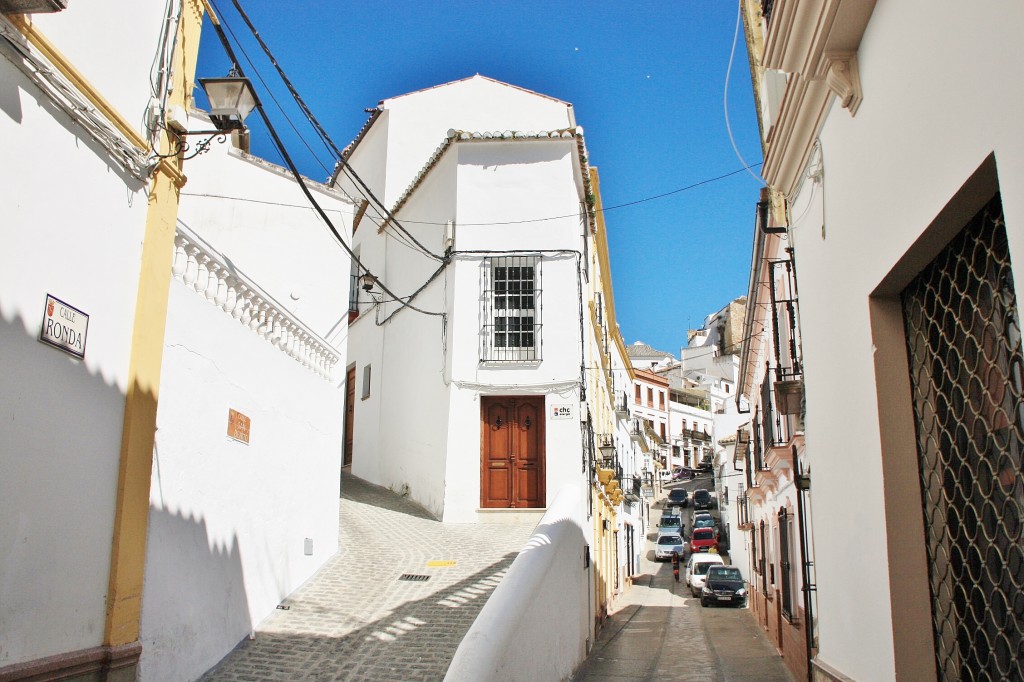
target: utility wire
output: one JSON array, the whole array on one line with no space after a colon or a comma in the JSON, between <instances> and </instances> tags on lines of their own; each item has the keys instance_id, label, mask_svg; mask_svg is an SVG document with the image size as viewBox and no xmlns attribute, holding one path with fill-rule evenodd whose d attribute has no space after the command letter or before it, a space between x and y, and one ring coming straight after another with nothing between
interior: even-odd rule
<instances>
[{"instance_id":1,"label":"utility wire","mask_svg":"<svg viewBox=\"0 0 1024 682\"><path fill-rule=\"evenodd\" d=\"M358 270L373 277L383 291L394 299L399 299L398 295L386 287L382 281L376 278L358 258L345 241L324 210L313 196L276 131L258 97L254 91L256 107L274 143L297 182L301 190L342 247L356 265ZM211 20L218 36L227 54L238 71L240 76L244 77L237 59L219 20L211 15ZM444 313L433 312L420 309L408 303L403 302L400 308L408 308L424 314L445 317Z\"/></svg>"},{"instance_id":2,"label":"utility wire","mask_svg":"<svg viewBox=\"0 0 1024 682\"><path fill-rule=\"evenodd\" d=\"M293 131L309 152L312 157L324 171L329 173L330 171L313 150L300 132L262 76L251 57L249 56L241 42L235 34L230 25L225 24L227 30L231 35L248 64L252 67L253 72Z\"/></svg>"},{"instance_id":3,"label":"utility wire","mask_svg":"<svg viewBox=\"0 0 1024 682\"><path fill-rule=\"evenodd\" d=\"M365 197L375 203L386 213L388 220L394 224L396 228L403 233L427 255L439 261L445 261L444 257L434 253L425 247L408 232L381 201L374 194L346 160L343 153L333 141L317 120L279 64L240 4L238 0L232 0L233 5L261 47L296 102L320 137L321 141L333 151L342 167L353 181L361 187Z\"/></svg>"},{"instance_id":4,"label":"utility wire","mask_svg":"<svg viewBox=\"0 0 1024 682\"><path fill-rule=\"evenodd\" d=\"M746 163L741 154L736 144L732 131L729 117L728 102L728 94L731 71L735 54L741 20L743 3L738 1L736 26L725 80L723 100L724 117L727 130L732 146L737 157L743 164L748 173L760 184L768 184L759 176L750 171L751 166Z\"/></svg>"},{"instance_id":5,"label":"utility wire","mask_svg":"<svg viewBox=\"0 0 1024 682\"><path fill-rule=\"evenodd\" d=\"M649 202L691 190L701 186L722 180L749 170L749 168L759 166L764 162L760 162L721 175L705 179L680 188L648 197L611 206L605 206L600 209L592 209L595 213L604 212ZM489 222L460 223L461 226L493 226L534 223L571 218L577 218L579 214L568 214L563 215L512 221ZM404 222L408 224L441 225L445 223L405 219Z\"/></svg>"}]
</instances>

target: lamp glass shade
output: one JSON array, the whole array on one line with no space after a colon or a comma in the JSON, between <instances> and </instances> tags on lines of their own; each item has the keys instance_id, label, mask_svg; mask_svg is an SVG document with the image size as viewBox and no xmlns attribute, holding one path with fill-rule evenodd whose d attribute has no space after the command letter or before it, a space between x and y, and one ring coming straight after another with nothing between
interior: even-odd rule
<instances>
[{"instance_id":1,"label":"lamp glass shade","mask_svg":"<svg viewBox=\"0 0 1024 682\"><path fill-rule=\"evenodd\" d=\"M243 121L256 106L257 101L248 79L241 77L234 77L200 79L201 84L205 91L209 100L211 118L218 129L224 130L239 129L243 127Z\"/></svg>"}]
</instances>

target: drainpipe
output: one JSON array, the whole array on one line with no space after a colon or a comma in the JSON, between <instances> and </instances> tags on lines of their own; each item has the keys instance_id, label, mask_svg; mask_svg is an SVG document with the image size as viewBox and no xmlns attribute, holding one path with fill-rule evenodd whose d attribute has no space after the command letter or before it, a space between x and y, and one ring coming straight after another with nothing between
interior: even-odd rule
<instances>
[{"instance_id":1,"label":"drainpipe","mask_svg":"<svg viewBox=\"0 0 1024 682\"><path fill-rule=\"evenodd\" d=\"M794 445L793 452L793 463L797 488L797 518L802 565L802 583L803 603L805 615L805 634L807 673L807 682L813 682L812 660L813 656L813 616L811 592L817 589L811 581L811 570L813 563L807 556L807 538L806 517L804 496L809 490L810 480L809 475L803 475L800 461Z\"/></svg>"}]
</instances>

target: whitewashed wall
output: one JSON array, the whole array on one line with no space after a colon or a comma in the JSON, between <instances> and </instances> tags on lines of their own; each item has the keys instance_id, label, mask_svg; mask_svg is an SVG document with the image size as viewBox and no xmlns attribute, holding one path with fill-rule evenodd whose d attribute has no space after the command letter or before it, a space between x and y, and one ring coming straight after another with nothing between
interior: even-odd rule
<instances>
[{"instance_id":1,"label":"whitewashed wall","mask_svg":"<svg viewBox=\"0 0 1024 682\"><path fill-rule=\"evenodd\" d=\"M592 633L592 568L585 568L584 556L591 543L592 531L585 515L586 498L580 481L552 492L552 503L535 532L489 599L459 646L445 677L449 682L566 680L585 658Z\"/></svg>"},{"instance_id":2,"label":"whitewashed wall","mask_svg":"<svg viewBox=\"0 0 1024 682\"><path fill-rule=\"evenodd\" d=\"M361 293L360 317L351 325L350 360L356 363L357 386L355 412L355 439L352 469L354 475L408 494L439 518L443 513L449 393L447 382L445 321L440 315L429 315L410 309L404 309L377 285L372 298ZM397 230L392 226L386 235L378 235L375 225L364 220L356 234L362 260L391 292L403 299L415 293L438 269L442 263L392 236ZM407 215L418 221L404 226L432 254L442 255L445 224L455 216L454 200L457 157L452 153L443 160L399 214L399 220ZM428 313L447 313L450 331L451 317L446 300L447 272L443 272L409 303ZM368 363L371 367L372 387L370 397L362 400L363 369Z\"/></svg>"},{"instance_id":3,"label":"whitewashed wall","mask_svg":"<svg viewBox=\"0 0 1024 682\"><path fill-rule=\"evenodd\" d=\"M287 321L299 323L327 342L333 366L303 366L310 356L289 342L275 344L230 310L209 300L201 272L193 284L191 267L171 281L154 460L143 606L141 675L146 679L194 679L220 660L288 595L310 577L338 548L338 506L344 411L344 381L349 258L308 206L293 181L268 164L230 154L222 147L188 163L189 181L181 206L178 233L200 238L205 256L228 266ZM319 188L314 191L347 239L353 207ZM246 445L227 437L229 408L251 418L250 442ZM306 538L312 541L312 555L305 555Z\"/></svg>"},{"instance_id":4,"label":"whitewashed wall","mask_svg":"<svg viewBox=\"0 0 1024 682\"><path fill-rule=\"evenodd\" d=\"M472 251L553 250L582 251L578 192L573 181L574 140L542 142L459 144L458 214L460 226L456 238L456 252L466 252L456 260L453 278L451 374L453 400L448 457L449 484L464 492L446 501L445 519L475 520L480 498L480 395L546 394L546 406L570 404L576 419L546 421L546 489L549 496L567 481L581 475L581 440L578 385L581 359L579 258L573 253L548 254L541 257L543 362L516 367L480 364L481 288L484 255ZM534 218L568 215L572 218L519 225L472 225Z\"/></svg>"},{"instance_id":5,"label":"whitewashed wall","mask_svg":"<svg viewBox=\"0 0 1024 682\"><path fill-rule=\"evenodd\" d=\"M382 198L389 207L401 196L450 129L470 131L541 130L555 130L576 126L571 107L567 103L477 75L460 81L384 100L381 105L390 112L387 149L387 188Z\"/></svg>"},{"instance_id":6,"label":"whitewashed wall","mask_svg":"<svg viewBox=\"0 0 1024 682\"><path fill-rule=\"evenodd\" d=\"M0 198L0 372L0 608L0 666L102 644L127 371L147 204L144 185L108 160L99 145L46 98L10 61L0 56L0 158L4 159ZM163 9L160 3L107 2L105 11L88 4L36 20L37 25L129 121L140 123L149 98L148 79ZM91 315L84 362L37 341L47 292ZM115 63L100 63L96 44L117 44ZM130 16L134 30L125 33L110 15Z\"/></svg>"},{"instance_id":7,"label":"whitewashed wall","mask_svg":"<svg viewBox=\"0 0 1024 682\"><path fill-rule=\"evenodd\" d=\"M807 400L807 449L812 469L813 526L819 609L820 659L853 679L890 680L894 678L893 626L885 545L886 529L876 380L868 296L988 155L995 154L1012 260L1018 273L1024 261L1024 141L1018 113L1024 109L1024 89L1014 74L1021 59L1020 29L1024 23L1024 9L997 3L965 4L943 0L936 2L877 3L857 55L865 97L855 117L834 105L822 131L825 190L805 181L791 213L798 218L792 232L797 253ZM881 560L850 562L850 547L876 547ZM850 509L856 509L856 522L851 522Z\"/></svg>"}]
</instances>

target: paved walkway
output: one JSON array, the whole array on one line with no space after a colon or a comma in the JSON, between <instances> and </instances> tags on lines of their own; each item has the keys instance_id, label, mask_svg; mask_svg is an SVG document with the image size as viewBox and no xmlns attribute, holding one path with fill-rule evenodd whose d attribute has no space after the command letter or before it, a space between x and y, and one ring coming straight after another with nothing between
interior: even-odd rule
<instances>
[{"instance_id":1,"label":"paved walkway","mask_svg":"<svg viewBox=\"0 0 1024 682\"><path fill-rule=\"evenodd\" d=\"M534 522L510 525L444 524L434 520L417 505L387 490L366 483L347 474L343 476L339 540L342 550L285 603L289 610L278 610L258 627L255 639L246 641L202 679L209 681L325 680L398 682L442 679L463 636L535 527ZM430 577L425 581L399 580L403 574ZM427 565L447 561L453 565Z\"/></svg>"},{"instance_id":2,"label":"paved walkway","mask_svg":"<svg viewBox=\"0 0 1024 682\"><path fill-rule=\"evenodd\" d=\"M685 582L674 582L670 563L653 562L653 553L648 551L641 559L641 568L644 572L617 601L587 660L574 677L575 682L647 681L656 682L795 682L793 677L747 608L702 608L699 599L691 597ZM652 514L652 522L657 523L657 514Z\"/></svg>"}]
</instances>

